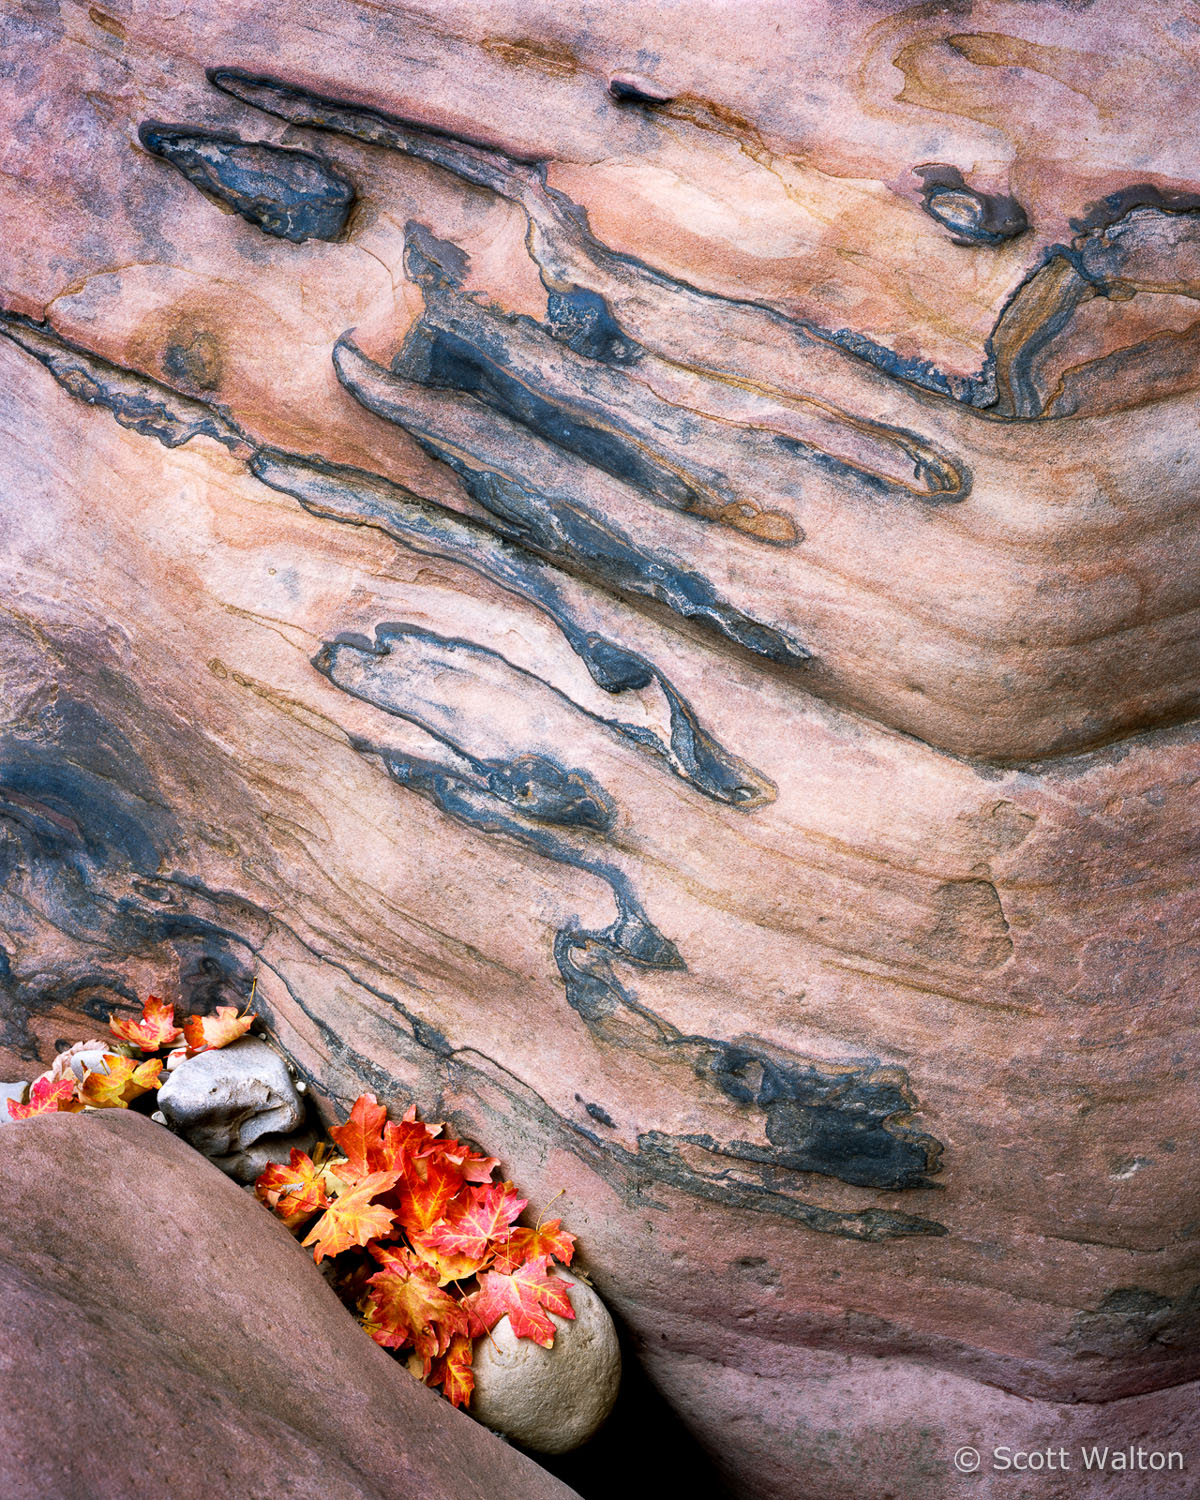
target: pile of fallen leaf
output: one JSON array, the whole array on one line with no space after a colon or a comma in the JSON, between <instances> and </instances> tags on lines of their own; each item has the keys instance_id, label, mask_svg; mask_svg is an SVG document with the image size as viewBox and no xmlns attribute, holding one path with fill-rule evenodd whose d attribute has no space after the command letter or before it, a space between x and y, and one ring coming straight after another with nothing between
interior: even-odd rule
<instances>
[{"instance_id":1,"label":"pile of fallen leaf","mask_svg":"<svg viewBox=\"0 0 1200 1500\"><path fill-rule=\"evenodd\" d=\"M533 1228L516 1225L527 1201L517 1196L512 1183L490 1181L497 1163L418 1120L412 1107L400 1122L391 1121L373 1094L360 1095L347 1122L329 1131L340 1155L318 1146L314 1160L294 1148L290 1166L269 1166L256 1183L256 1194L296 1233L312 1223L303 1245L313 1247L317 1263L327 1256L339 1257L332 1284L378 1344L396 1351L410 1350L409 1370L460 1406L469 1402L473 1387L473 1338L488 1334L506 1314L514 1334L550 1348L556 1332L549 1313L574 1318L566 1282L550 1274L551 1261L570 1264L575 1241L557 1219Z\"/></svg>"},{"instance_id":2,"label":"pile of fallen leaf","mask_svg":"<svg viewBox=\"0 0 1200 1500\"><path fill-rule=\"evenodd\" d=\"M334 1145L318 1145L312 1156L293 1148L289 1165L270 1165L255 1183L256 1196L295 1233L304 1234L318 1264L331 1257L327 1277L376 1343L401 1355L414 1376L441 1390L455 1406L466 1406L473 1391L473 1345L507 1315L514 1335L551 1348L556 1328L549 1314L574 1319L567 1282L552 1273L552 1264L570 1264L576 1242L557 1219L531 1228L516 1223L527 1204L510 1182L490 1180L499 1163L417 1119L415 1105L396 1123L371 1093L358 1098L346 1123L329 1129ZM55 1066L32 1083L28 1102L7 1101L11 1118L90 1108L124 1107L161 1086L164 1065L169 1072L187 1057L224 1046L248 1033L255 1016L228 1007L175 1024L174 1007L151 995L139 1020L108 1019L123 1050L103 1053L105 1071L89 1070L78 1080L70 1064L81 1051L96 1052L99 1043L78 1043L56 1058Z\"/></svg>"},{"instance_id":3,"label":"pile of fallen leaf","mask_svg":"<svg viewBox=\"0 0 1200 1500\"><path fill-rule=\"evenodd\" d=\"M126 1108L141 1096L159 1089L165 1061L160 1056L139 1058L130 1054L167 1052L166 1067L168 1071L187 1058L227 1045L248 1032L255 1018L252 1014L239 1014L235 1007L219 1007L213 1016L187 1016L181 1029L174 1021L174 1008L155 996L148 997L139 1020L121 1020L109 1015L109 1029L128 1050L103 1053L104 1069L86 1070L83 1079L77 1079L71 1064L80 1052L98 1052L102 1044L95 1042L78 1043L58 1055L52 1068L32 1082L27 1103L7 1100L10 1116L16 1120L47 1112L78 1112L86 1108Z\"/></svg>"}]
</instances>

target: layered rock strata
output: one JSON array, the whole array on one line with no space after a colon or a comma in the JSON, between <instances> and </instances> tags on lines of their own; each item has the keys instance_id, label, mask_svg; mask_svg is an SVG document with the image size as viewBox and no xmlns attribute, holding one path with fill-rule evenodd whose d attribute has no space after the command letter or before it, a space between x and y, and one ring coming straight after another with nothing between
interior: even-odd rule
<instances>
[{"instance_id":1,"label":"layered rock strata","mask_svg":"<svg viewBox=\"0 0 1200 1500\"><path fill-rule=\"evenodd\" d=\"M242 1000L256 976L256 1005L327 1109L368 1088L486 1141L532 1200L553 1196L648 1370L746 1495L959 1495L958 1445L1182 1443L1200 1378L1200 1108L1194 1083L1200 676L1195 327L1200 207L1192 160L1195 40L1148 4L809 7L652 6L336 5L311 26L231 0L206 0L171 20L129 6L29 8L6 18L14 59L3 273L4 582L1 975L9 1077L145 989L180 990L189 1009ZM304 157L219 191L145 148L145 128ZM279 235L313 207L300 189L348 211L332 237ZM1161 1473L1122 1481L1129 1496L1187 1494ZM1109 1480L1075 1472L1064 1496L1108 1495Z\"/></svg>"}]
</instances>

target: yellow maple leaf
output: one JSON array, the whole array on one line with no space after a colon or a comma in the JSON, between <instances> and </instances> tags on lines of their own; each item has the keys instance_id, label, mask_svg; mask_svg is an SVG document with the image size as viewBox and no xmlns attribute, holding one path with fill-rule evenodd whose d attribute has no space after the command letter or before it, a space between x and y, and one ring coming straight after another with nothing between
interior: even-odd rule
<instances>
[{"instance_id":1,"label":"yellow maple leaf","mask_svg":"<svg viewBox=\"0 0 1200 1500\"><path fill-rule=\"evenodd\" d=\"M139 1063L118 1054L105 1054L104 1059L108 1072L90 1071L78 1088L77 1095L82 1103L94 1108L126 1107L143 1093L158 1089L162 1063L158 1058Z\"/></svg>"}]
</instances>

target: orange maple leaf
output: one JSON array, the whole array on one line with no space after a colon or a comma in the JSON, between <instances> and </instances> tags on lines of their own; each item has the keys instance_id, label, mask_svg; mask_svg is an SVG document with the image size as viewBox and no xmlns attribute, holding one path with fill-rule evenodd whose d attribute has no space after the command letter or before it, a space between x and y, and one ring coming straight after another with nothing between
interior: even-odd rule
<instances>
[{"instance_id":1,"label":"orange maple leaf","mask_svg":"<svg viewBox=\"0 0 1200 1500\"><path fill-rule=\"evenodd\" d=\"M398 1173L371 1173L342 1190L317 1222L303 1243L305 1247L314 1245L314 1259L318 1264L327 1255L335 1255L352 1247L366 1245L370 1240L388 1236L396 1216L395 1211L372 1201L394 1187L398 1179Z\"/></svg>"},{"instance_id":2,"label":"orange maple leaf","mask_svg":"<svg viewBox=\"0 0 1200 1500\"><path fill-rule=\"evenodd\" d=\"M95 1108L127 1108L130 1102L144 1093L158 1089L162 1065L158 1058L141 1062L116 1054L105 1054L103 1059L108 1072L89 1071L78 1087L78 1097L82 1103Z\"/></svg>"},{"instance_id":3,"label":"orange maple leaf","mask_svg":"<svg viewBox=\"0 0 1200 1500\"><path fill-rule=\"evenodd\" d=\"M513 1225L528 1202L518 1197L511 1183L468 1186L464 1200L455 1202L444 1221L433 1226L424 1236L424 1242L432 1249L445 1254L471 1257L482 1263L491 1245L509 1240L513 1233Z\"/></svg>"},{"instance_id":4,"label":"orange maple leaf","mask_svg":"<svg viewBox=\"0 0 1200 1500\"><path fill-rule=\"evenodd\" d=\"M319 1210L328 1207L331 1202L326 1186L324 1168L318 1168L307 1154L292 1147L289 1166L272 1162L255 1182L256 1197L278 1215L288 1229L296 1228Z\"/></svg>"},{"instance_id":5,"label":"orange maple leaf","mask_svg":"<svg viewBox=\"0 0 1200 1500\"><path fill-rule=\"evenodd\" d=\"M417 1158L405 1156L401 1162L401 1179L397 1194L400 1222L408 1233L422 1233L433 1228L448 1212L453 1201L464 1186L459 1164L439 1151Z\"/></svg>"},{"instance_id":6,"label":"orange maple leaf","mask_svg":"<svg viewBox=\"0 0 1200 1500\"><path fill-rule=\"evenodd\" d=\"M187 1042L189 1055L224 1047L247 1033L256 1017L251 1013L240 1016L235 1006L220 1006L213 1015L187 1017L183 1024L183 1031Z\"/></svg>"},{"instance_id":7,"label":"orange maple leaf","mask_svg":"<svg viewBox=\"0 0 1200 1500\"><path fill-rule=\"evenodd\" d=\"M441 1386L444 1394L455 1407L466 1407L473 1392L475 1381L472 1368L473 1352L473 1342L470 1337L457 1333L451 1340L445 1356L435 1364L428 1383Z\"/></svg>"},{"instance_id":8,"label":"orange maple leaf","mask_svg":"<svg viewBox=\"0 0 1200 1500\"><path fill-rule=\"evenodd\" d=\"M358 1096L346 1123L330 1128L329 1134L345 1157L350 1174L356 1177L363 1177L374 1171L385 1169L371 1162L372 1155L378 1151L383 1127L387 1119L386 1107L379 1105L373 1092Z\"/></svg>"},{"instance_id":9,"label":"orange maple leaf","mask_svg":"<svg viewBox=\"0 0 1200 1500\"><path fill-rule=\"evenodd\" d=\"M54 1081L45 1076L39 1077L31 1087L29 1101L23 1104L11 1098L7 1101L9 1115L14 1120L24 1119L35 1115L53 1112L78 1112L84 1107L76 1098L76 1079L71 1075Z\"/></svg>"},{"instance_id":10,"label":"orange maple leaf","mask_svg":"<svg viewBox=\"0 0 1200 1500\"><path fill-rule=\"evenodd\" d=\"M150 995L144 1004L141 1018L137 1020L119 1020L110 1014L108 1023L112 1033L120 1039L136 1046L145 1051L154 1051L171 1045L182 1038L183 1033L174 1021L174 1006L165 1004L159 997Z\"/></svg>"},{"instance_id":11,"label":"orange maple leaf","mask_svg":"<svg viewBox=\"0 0 1200 1500\"><path fill-rule=\"evenodd\" d=\"M495 1270L510 1273L526 1261L540 1257L551 1257L568 1266L573 1258L576 1237L561 1228L561 1219L554 1219L533 1229L519 1225L496 1253Z\"/></svg>"},{"instance_id":12,"label":"orange maple leaf","mask_svg":"<svg viewBox=\"0 0 1200 1500\"><path fill-rule=\"evenodd\" d=\"M439 1287L427 1268L401 1248L371 1246L372 1253L381 1263L381 1269L369 1278L369 1291L364 1305L365 1325L375 1341L386 1348L401 1349L411 1344L423 1362L425 1375L429 1376L433 1358L446 1354L454 1335L467 1336L467 1319L462 1304L453 1296Z\"/></svg>"},{"instance_id":13,"label":"orange maple leaf","mask_svg":"<svg viewBox=\"0 0 1200 1500\"><path fill-rule=\"evenodd\" d=\"M430 1127L415 1119L415 1110L411 1108L400 1122L387 1121L378 1149L372 1156L372 1161L378 1161L378 1170L401 1170L405 1161L414 1161L439 1153L444 1155L444 1144L436 1138L440 1127Z\"/></svg>"},{"instance_id":14,"label":"orange maple leaf","mask_svg":"<svg viewBox=\"0 0 1200 1500\"><path fill-rule=\"evenodd\" d=\"M511 1274L490 1271L481 1275L479 1289L464 1300L471 1334L488 1333L503 1316L508 1316L514 1334L519 1338L530 1338L543 1347L552 1347L556 1328L548 1315L550 1311L569 1320L575 1316L567 1290L571 1284L548 1273L548 1256L527 1261Z\"/></svg>"},{"instance_id":15,"label":"orange maple leaf","mask_svg":"<svg viewBox=\"0 0 1200 1500\"><path fill-rule=\"evenodd\" d=\"M379 1105L374 1093L358 1096L347 1122L331 1128L330 1135L347 1159L347 1176L360 1176L379 1171L401 1171L405 1163L444 1149L444 1143L437 1140L438 1127L431 1128L416 1119L415 1106L410 1108L399 1123L388 1120L385 1107Z\"/></svg>"}]
</instances>

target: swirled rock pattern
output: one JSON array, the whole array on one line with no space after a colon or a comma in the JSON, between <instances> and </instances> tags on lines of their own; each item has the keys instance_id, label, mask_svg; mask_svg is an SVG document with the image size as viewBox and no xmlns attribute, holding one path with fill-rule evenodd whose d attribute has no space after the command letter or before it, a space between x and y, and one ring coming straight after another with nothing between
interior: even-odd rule
<instances>
[{"instance_id":1,"label":"swirled rock pattern","mask_svg":"<svg viewBox=\"0 0 1200 1500\"><path fill-rule=\"evenodd\" d=\"M1198 32L1188 15L1142 2L1029 3L758 5L419 0L267 14L246 0L198 0L184 12L63 2L11 10L0 22L11 59L0 214L21 228L0 249L4 577L0 640L0 980L6 1077L152 987L199 1009L248 994L327 1110L368 1088L485 1140L535 1202L555 1195L644 1367L746 1496L955 1496L957 1445L1167 1441L1197 1409L1200 1200L1195 991L1200 945L1200 512L1197 508ZM302 153L348 190L335 238L281 239L258 179L257 220L139 144L157 121L186 136ZM1176 1472L1123 1478L1128 1496L1182 1496ZM982 1475L1011 1495L1046 1495L1046 1476ZM1111 1493L1077 1465L1064 1496Z\"/></svg>"}]
</instances>

